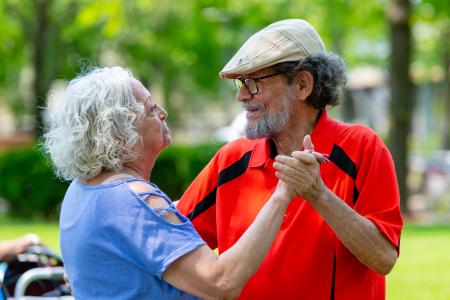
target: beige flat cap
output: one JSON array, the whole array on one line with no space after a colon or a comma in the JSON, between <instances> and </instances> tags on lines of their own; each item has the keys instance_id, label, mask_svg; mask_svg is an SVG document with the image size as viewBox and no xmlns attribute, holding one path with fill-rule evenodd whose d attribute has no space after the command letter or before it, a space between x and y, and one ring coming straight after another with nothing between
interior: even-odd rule
<instances>
[{"instance_id":1,"label":"beige flat cap","mask_svg":"<svg viewBox=\"0 0 450 300\"><path fill-rule=\"evenodd\" d=\"M222 78L235 78L245 74L251 73L261 69L278 63L290 61L296 61L309 55L325 51L325 46L315 29L307 22L301 19L288 19L273 23L250 37L219 73Z\"/></svg>"}]
</instances>

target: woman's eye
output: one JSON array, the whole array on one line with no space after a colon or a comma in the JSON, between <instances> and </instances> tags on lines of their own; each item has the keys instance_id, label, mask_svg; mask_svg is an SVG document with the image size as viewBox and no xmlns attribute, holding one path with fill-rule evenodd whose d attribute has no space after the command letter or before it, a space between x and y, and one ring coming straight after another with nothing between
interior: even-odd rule
<instances>
[{"instance_id":1,"label":"woman's eye","mask_svg":"<svg viewBox=\"0 0 450 300\"><path fill-rule=\"evenodd\" d=\"M151 108L148 113L148 115L152 116L156 114L157 112L157 104L153 104L151 107Z\"/></svg>"}]
</instances>

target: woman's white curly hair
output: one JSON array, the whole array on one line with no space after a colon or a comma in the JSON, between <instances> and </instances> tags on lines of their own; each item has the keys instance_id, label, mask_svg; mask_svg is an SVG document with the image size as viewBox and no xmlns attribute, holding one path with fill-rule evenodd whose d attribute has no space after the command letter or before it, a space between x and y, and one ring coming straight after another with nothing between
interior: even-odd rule
<instances>
[{"instance_id":1,"label":"woman's white curly hair","mask_svg":"<svg viewBox=\"0 0 450 300\"><path fill-rule=\"evenodd\" d=\"M44 135L44 149L50 156L55 168L56 176L69 181L75 178L85 181L96 176L104 170L119 171L125 162L136 159L137 155L133 150L136 144L142 141L134 126L135 121L139 115L145 112L144 105L135 99L132 88L132 73L128 70L121 67L105 67L103 68L95 68L86 73L78 76L70 82L57 106L52 104L56 100L53 94L50 98L47 113L49 122L47 131Z\"/></svg>"}]
</instances>

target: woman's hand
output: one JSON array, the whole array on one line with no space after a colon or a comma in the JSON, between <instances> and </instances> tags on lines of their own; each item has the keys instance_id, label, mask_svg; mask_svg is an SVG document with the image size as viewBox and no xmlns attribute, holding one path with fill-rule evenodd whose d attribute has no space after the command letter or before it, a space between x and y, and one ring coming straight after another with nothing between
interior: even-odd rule
<instances>
[{"instance_id":1,"label":"woman's hand","mask_svg":"<svg viewBox=\"0 0 450 300\"><path fill-rule=\"evenodd\" d=\"M273 194L276 197L282 201L289 202L296 196L296 194L295 190L287 185L283 180L279 180L276 188Z\"/></svg>"}]
</instances>

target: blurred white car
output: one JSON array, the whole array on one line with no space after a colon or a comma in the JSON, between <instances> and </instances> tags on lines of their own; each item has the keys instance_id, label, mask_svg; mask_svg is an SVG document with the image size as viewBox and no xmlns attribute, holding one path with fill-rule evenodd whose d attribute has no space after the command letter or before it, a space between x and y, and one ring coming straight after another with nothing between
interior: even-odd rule
<instances>
[{"instance_id":1,"label":"blurred white car","mask_svg":"<svg viewBox=\"0 0 450 300\"><path fill-rule=\"evenodd\" d=\"M247 122L246 117L246 112L242 111L235 117L229 126L225 126L218 129L215 133L215 137L220 141L226 142L230 142L235 140L241 137L245 136L245 127Z\"/></svg>"},{"instance_id":2,"label":"blurred white car","mask_svg":"<svg viewBox=\"0 0 450 300\"><path fill-rule=\"evenodd\" d=\"M427 160L426 167L427 187L427 191L433 196L437 196L449 190L450 184L450 151L442 150L433 152L431 156Z\"/></svg>"},{"instance_id":3,"label":"blurred white car","mask_svg":"<svg viewBox=\"0 0 450 300\"><path fill-rule=\"evenodd\" d=\"M417 194L424 196L423 199L427 203L422 203L420 206L426 209L431 210L445 211L450 212L450 150L438 150L426 155L420 155L414 154L410 156L409 161L410 172L409 183L409 187L412 195Z\"/></svg>"}]
</instances>

